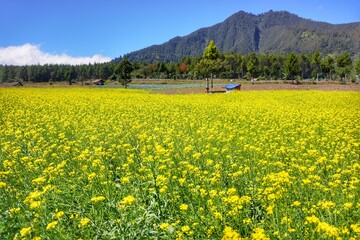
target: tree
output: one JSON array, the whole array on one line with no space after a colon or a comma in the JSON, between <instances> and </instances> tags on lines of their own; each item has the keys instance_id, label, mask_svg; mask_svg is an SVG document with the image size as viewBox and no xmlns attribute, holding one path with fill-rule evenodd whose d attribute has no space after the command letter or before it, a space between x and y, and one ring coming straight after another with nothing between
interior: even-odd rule
<instances>
[{"instance_id":1,"label":"tree","mask_svg":"<svg viewBox=\"0 0 360 240\"><path fill-rule=\"evenodd\" d=\"M354 67L355 73L356 74L358 79L360 78L360 60L356 60L358 61L355 61Z\"/></svg>"},{"instance_id":2,"label":"tree","mask_svg":"<svg viewBox=\"0 0 360 240\"><path fill-rule=\"evenodd\" d=\"M10 81L14 81L16 76L16 74L14 66L9 66L8 69L8 78Z\"/></svg>"},{"instance_id":3,"label":"tree","mask_svg":"<svg viewBox=\"0 0 360 240\"><path fill-rule=\"evenodd\" d=\"M320 67L322 72L325 76L328 79L332 79L332 75L335 71L335 59L330 55L326 56L321 62Z\"/></svg>"},{"instance_id":4,"label":"tree","mask_svg":"<svg viewBox=\"0 0 360 240\"><path fill-rule=\"evenodd\" d=\"M76 75L75 67L73 66L70 67L66 70L64 76L65 74L65 80L68 81L69 85L72 85L73 81L75 80L77 76Z\"/></svg>"},{"instance_id":5,"label":"tree","mask_svg":"<svg viewBox=\"0 0 360 240\"><path fill-rule=\"evenodd\" d=\"M143 76L145 79L149 77L150 77L151 73L152 73L151 66L151 65L145 62L141 64L141 71L140 71Z\"/></svg>"},{"instance_id":6,"label":"tree","mask_svg":"<svg viewBox=\"0 0 360 240\"><path fill-rule=\"evenodd\" d=\"M157 66L157 77L161 79L166 78L167 76L167 70L166 66L164 62L160 62Z\"/></svg>"},{"instance_id":7,"label":"tree","mask_svg":"<svg viewBox=\"0 0 360 240\"><path fill-rule=\"evenodd\" d=\"M282 68L282 58L280 56L276 55L272 57L270 69L269 68L271 78L274 79L281 79L282 77L281 66Z\"/></svg>"},{"instance_id":8,"label":"tree","mask_svg":"<svg viewBox=\"0 0 360 240\"><path fill-rule=\"evenodd\" d=\"M9 68L6 64L2 69L3 69L2 71L1 82L8 82L9 80Z\"/></svg>"},{"instance_id":9,"label":"tree","mask_svg":"<svg viewBox=\"0 0 360 240\"><path fill-rule=\"evenodd\" d=\"M261 75L262 79L270 79L270 68L273 56L268 53L265 54L262 54L258 56L259 63L258 66L258 71L260 77Z\"/></svg>"},{"instance_id":10,"label":"tree","mask_svg":"<svg viewBox=\"0 0 360 240\"><path fill-rule=\"evenodd\" d=\"M235 57L236 64L235 66L235 70L237 74L237 78L239 79L243 76L244 68L244 61L245 57L240 54L236 54Z\"/></svg>"},{"instance_id":11,"label":"tree","mask_svg":"<svg viewBox=\"0 0 360 240\"><path fill-rule=\"evenodd\" d=\"M172 62L167 63L166 66L167 71L168 75L167 77L170 78L176 79L176 64L175 66L174 62L170 61Z\"/></svg>"},{"instance_id":12,"label":"tree","mask_svg":"<svg viewBox=\"0 0 360 240\"><path fill-rule=\"evenodd\" d=\"M211 40L206 48L203 53L203 58L210 60L214 60L213 61L218 59L220 55L220 53L213 40Z\"/></svg>"},{"instance_id":13,"label":"tree","mask_svg":"<svg viewBox=\"0 0 360 240\"><path fill-rule=\"evenodd\" d=\"M117 81L122 84L126 89L128 85L130 82L131 84L131 72L133 71L133 67L131 63L128 60L126 56L122 58L121 62L120 62L116 65L114 73Z\"/></svg>"},{"instance_id":14,"label":"tree","mask_svg":"<svg viewBox=\"0 0 360 240\"><path fill-rule=\"evenodd\" d=\"M247 62L246 65L247 72L245 76L245 78L249 80L253 78L257 78L258 76L258 69L259 61L255 53L250 53L248 56Z\"/></svg>"},{"instance_id":15,"label":"tree","mask_svg":"<svg viewBox=\"0 0 360 240\"><path fill-rule=\"evenodd\" d=\"M312 55L311 60L311 66L314 68L312 72L312 78L318 80L319 75L320 71L320 67L321 59L320 53L318 50Z\"/></svg>"},{"instance_id":16,"label":"tree","mask_svg":"<svg viewBox=\"0 0 360 240\"><path fill-rule=\"evenodd\" d=\"M299 60L297 55L294 53L290 53L287 57L284 66L284 70L285 78L290 80L294 80L299 76L301 72L301 68L299 64Z\"/></svg>"},{"instance_id":17,"label":"tree","mask_svg":"<svg viewBox=\"0 0 360 240\"><path fill-rule=\"evenodd\" d=\"M299 57L299 64L301 68L301 75L302 79L309 79L311 78L313 69L311 65L311 55L308 53L304 53L306 54L301 54Z\"/></svg>"},{"instance_id":18,"label":"tree","mask_svg":"<svg viewBox=\"0 0 360 240\"><path fill-rule=\"evenodd\" d=\"M105 80L107 79L112 75L113 71L111 67L110 63L106 63L104 64L100 64L99 67L99 75L101 79Z\"/></svg>"},{"instance_id":19,"label":"tree","mask_svg":"<svg viewBox=\"0 0 360 240\"><path fill-rule=\"evenodd\" d=\"M180 70L182 74L187 72L188 68L187 64L185 63L181 63L180 66Z\"/></svg>"},{"instance_id":20,"label":"tree","mask_svg":"<svg viewBox=\"0 0 360 240\"><path fill-rule=\"evenodd\" d=\"M346 81L347 76L351 71L351 69L352 61L348 52L344 52L343 54L339 55L336 59L337 67L337 71L342 81L343 79Z\"/></svg>"},{"instance_id":21,"label":"tree","mask_svg":"<svg viewBox=\"0 0 360 240\"><path fill-rule=\"evenodd\" d=\"M196 67L198 72L202 75L207 78L207 92L209 92L209 84L208 79L210 76L211 80L211 86L213 89L213 75L218 69L220 65L220 63L219 59L220 53L213 40L211 40L208 45L205 49L203 53L203 56L199 63L198 63Z\"/></svg>"},{"instance_id":22,"label":"tree","mask_svg":"<svg viewBox=\"0 0 360 240\"><path fill-rule=\"evenodd\" d=\"M239 78L240 72L239 67L240 69L241 57L240 55L236 55L233 53L228 53L223 55L224 56L224 60L222 62L222 67L221 72L222 70L222 76L226 78Z\"/></svg>"},{"instance_id":23,"label":"tree","mask_svg":"<svg viewBox=\"0 0 360 240\"><path fill-rule=\"evenodd\" d=\"M26 68L24 67L19 67L16 74L16 78L20 80L21 81L28 81L28 77Z\"/></svg>"},{"instance_id":24,"label":"tree","mask_svg":"<svg viewBox=\"0 0 360 240\"><path fill-rule=\"evenodd\" d=\"M94 68L92 64L91 66L90 62L87 67L86 75L88 79L92 79L94 76Z\"/></svg>"}]
</instances>

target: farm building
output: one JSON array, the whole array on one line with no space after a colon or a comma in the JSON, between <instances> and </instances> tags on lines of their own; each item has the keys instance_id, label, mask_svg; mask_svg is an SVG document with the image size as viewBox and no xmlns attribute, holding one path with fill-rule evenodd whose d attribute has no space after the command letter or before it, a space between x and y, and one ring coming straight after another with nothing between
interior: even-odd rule
<instances>
[{"instance_id":1,"label":"farm building","mask_svg":"<svg viewBox=\"0 0 360 240\"><path fill-rule=\"evenodd\" d=\"M2 83L1 86L8 87L23 86L23 84L22 83L18 81L19 82L14 82Z\"/></svg>"},{"instance_id":2,"label":"farm building","mask_svg":"<svg viewBox=\"0 0 360 240\"><path fill-rule=\"evenodd\" d=\"M91 83L95 86L105 85L103 84L105 83L104 80L100 79L97 79L95 80Z\"/></svg>"},{"instance_id":3,"label":"farm building","mask_svg":"<svg viewBox=\"0 0 360 240\"><path fill-rule=\"evenodd\" d=\"M241 84L229 84L225 86L227 92L232 91L236 91L234 90L240 91L241 89Z\"/></svg>"}]
</instances>

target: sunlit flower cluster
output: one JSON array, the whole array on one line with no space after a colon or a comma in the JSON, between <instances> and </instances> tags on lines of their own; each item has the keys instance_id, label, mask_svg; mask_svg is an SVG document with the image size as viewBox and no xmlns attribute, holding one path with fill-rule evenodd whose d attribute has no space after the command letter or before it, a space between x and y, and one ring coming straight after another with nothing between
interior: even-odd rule
<instances>
[{"instance_id":1,"label":"sunlit flower cluster","mask_svg":"<svg viewBox=\"0 0 360 240\"><path fill-rule=\"evenodd\" d=\"M360 95L355 92L284 91L240 92L228 94L164 95L140 91L91 88L7 89L0 89L0 239L78 239L355 239L360 239Z\"/></svg>"}]
</instances>

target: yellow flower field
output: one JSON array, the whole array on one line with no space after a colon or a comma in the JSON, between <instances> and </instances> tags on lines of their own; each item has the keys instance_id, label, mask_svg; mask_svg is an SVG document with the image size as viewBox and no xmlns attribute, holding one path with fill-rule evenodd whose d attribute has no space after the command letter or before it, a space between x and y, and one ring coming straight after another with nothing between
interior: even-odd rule
<instances>
[{"instance_id":1,"label":"yellow flower field","mask_svg":"<svg viewBox=\"0 0 360 240\"><path fill-rule=\"evenodd\" d=\"M230 94L200 95L163 95L140 91L113 89L73 88L25 89L0 89L0 239L235 239L360 239L360 94L355 92L281 91L238 92Z\"/></svg>"}]
</instances>

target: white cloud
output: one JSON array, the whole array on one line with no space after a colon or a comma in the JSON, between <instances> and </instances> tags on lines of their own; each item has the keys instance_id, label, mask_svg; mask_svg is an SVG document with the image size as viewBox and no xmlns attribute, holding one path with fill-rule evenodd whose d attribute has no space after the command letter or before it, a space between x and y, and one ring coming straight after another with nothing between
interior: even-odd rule
<instances>
[{"instance_id":1,"label":"white cloud","mask_svg":"<svg viewBox=\"0 0 360 240\"><path fill-rule=\"evenodd\" d=\"M3 48L0 47L0 65L26 65L41 64L39 65L48 64L65 64L76 65L94 63L101 63L111 61L111 58L99 55L95 55L91 57L73 57L66 54L52 54L41 51L39 45L33 45L28 43L20 46L10 46Z\"/></svg>"}]
</instances>

